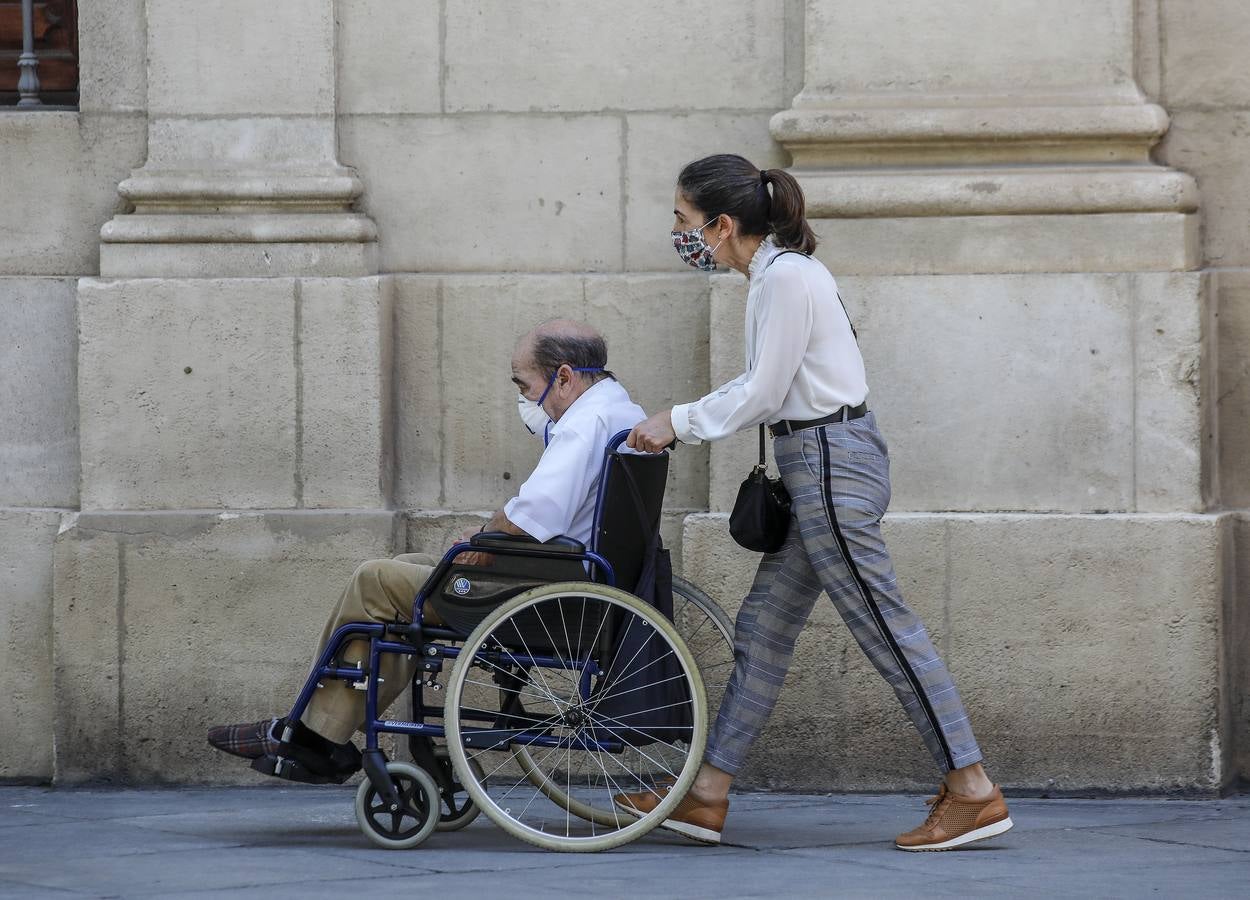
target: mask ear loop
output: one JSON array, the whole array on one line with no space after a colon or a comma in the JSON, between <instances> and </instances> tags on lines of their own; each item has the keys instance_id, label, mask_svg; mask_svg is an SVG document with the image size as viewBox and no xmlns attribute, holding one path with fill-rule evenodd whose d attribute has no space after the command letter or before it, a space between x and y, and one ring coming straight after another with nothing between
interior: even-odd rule
<instances>
[{"instance_id":1,"label":"mask ear loop","mask_svg":"<svg viewBox=\"0 0 1250 900\"><path fill-rule=\"evenodd\" d=\"M559 373L558 367L550 378L547 386L537 403L541 407L546 397L554 385L555 380ZM605 371L605 367L571 367L572 372L601 372Z\"/></svg>"}]
</instances>

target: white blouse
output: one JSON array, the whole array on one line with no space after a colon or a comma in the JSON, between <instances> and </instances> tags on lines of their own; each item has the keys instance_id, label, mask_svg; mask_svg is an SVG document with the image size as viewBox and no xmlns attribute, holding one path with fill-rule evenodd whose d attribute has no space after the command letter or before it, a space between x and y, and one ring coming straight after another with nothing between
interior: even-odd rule
<instances>
[{"instance_id":1,"label":"white blouse","mask_svg":"<svg viewBox=\"0 0 1250 900\"><path fill-rule=\"evenodd\" d=\"M670 417L677 437L685 443L717 440L752 426L784 420L809 420L829 415L842 406L857 406L865 401L868 391L863 361L831 272L816 259L793 253L778 256L782 251L769 236L762 243L750 262L745 334L747 371L695 402L674 406Z\"/></svg>"}]
</instances>

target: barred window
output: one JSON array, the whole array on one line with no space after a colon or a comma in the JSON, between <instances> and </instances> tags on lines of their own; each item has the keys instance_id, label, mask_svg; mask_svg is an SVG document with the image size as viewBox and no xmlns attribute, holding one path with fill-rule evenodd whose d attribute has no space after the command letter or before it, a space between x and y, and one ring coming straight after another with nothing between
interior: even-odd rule
<instances>
[{"instance_id":1,"label":"barred window","mask_svg":"<svg viewBox=\"0 0 1250 900\"><path fill-rule=\"evenodd\" d=\"M0 0L0 106L18 106L24 95L28 102L20 105L29 106L32 97L45 107L76 107L78 103L78 41L76 0L35 0L29 4L16 0ZM23 69L20 65L24 44L24 6L30 6L32 49L39 65L32 67L38 82L37 88L30 86L23 92L20 85Z\"/></svg>"}]
</instances>

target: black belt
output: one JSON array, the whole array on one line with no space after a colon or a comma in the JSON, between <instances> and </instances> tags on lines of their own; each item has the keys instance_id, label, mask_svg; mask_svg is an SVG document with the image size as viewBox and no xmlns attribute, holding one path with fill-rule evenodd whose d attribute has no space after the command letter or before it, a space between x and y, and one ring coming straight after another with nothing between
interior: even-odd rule
<instances>
[{"instance_id":1,"label":"black belt","mask_svg":"<svg viewBox=\"0 0 1250 900\"><path fill-rule=\"evenodd\" d=\"M784 420L768 426L773 438L789 435L795 432L831 423L849 421L863 417L869 411L866 402L854 407L843 406L830 415L811 420Z\"/></svg>"}]
</instances>

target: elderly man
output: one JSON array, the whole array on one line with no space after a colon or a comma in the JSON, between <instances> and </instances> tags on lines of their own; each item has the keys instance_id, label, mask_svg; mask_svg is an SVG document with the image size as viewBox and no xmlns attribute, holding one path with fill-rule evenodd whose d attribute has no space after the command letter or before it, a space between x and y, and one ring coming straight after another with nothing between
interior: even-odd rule
<instances>
[{"instance_id":1,"label":"elderly man","mask_svg":"<svg viewBox=\"0 0 1250 900\"><path fill-rule=\"evenodd\" d=\"M607 350L603 337L587 325L567 320L553 320L538 326L519 339L511 361L512 381L519 390L518 409L529 430L542 436L546 445L538 464L517 494L480 529L528 537L540 543L561 534L591 544L596 498L604 448L611 435L635 426L646 415L606 368ZM364 721L364 694L342 681L328 679L317 689L300 721L294 725L293 748L309 771L325 780L343 780L360 768L360 754L350 738ZM433 570L436 559L422 554L407 554L396 558L367 561L357 568L323 629L315 660L335 630L344 623L410 621L414 598ZM219 750L249 759L276 755L284 722L277 718L254 723L214 727L208 734L208 742ZM378 708L383 711L410 682L416 664L401 655L387 653L382 664ZM349 646L343 657L349 665L367 657L367 643L359 640ZM466 564L489 564L489 556L469 552L457 560ZM462 538L467 541L477 529L469 529Z\"/></svg>"}]
</instances>

